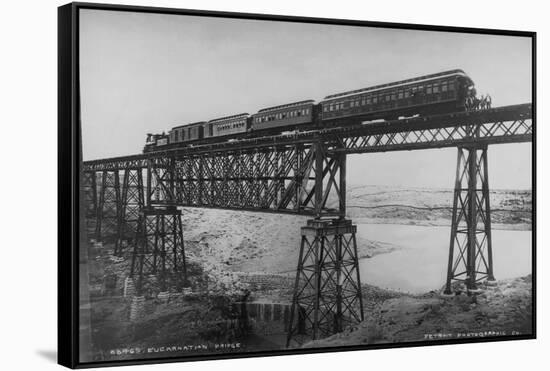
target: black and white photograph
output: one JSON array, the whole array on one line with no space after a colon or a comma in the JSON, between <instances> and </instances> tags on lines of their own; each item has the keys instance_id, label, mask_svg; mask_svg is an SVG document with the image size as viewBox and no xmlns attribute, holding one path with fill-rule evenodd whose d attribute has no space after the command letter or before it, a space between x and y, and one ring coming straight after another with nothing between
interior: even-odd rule
<instances>
[{"instance_id":1,"label":"black and white photograph","mask_svg":"<svg viewBox=\"0 0 550 371\"><path fill-rule=\"evenodd\" d=\"M159 360L178 361L485 341L533 339L535 335L534 146L535 123L534 96L534 32L468 29L250 14L82 4L60 7L60 19L71 19L77 50L74 102L77 133L76 258L76 364L97 366Z\"/></svg>"}]
</instances>

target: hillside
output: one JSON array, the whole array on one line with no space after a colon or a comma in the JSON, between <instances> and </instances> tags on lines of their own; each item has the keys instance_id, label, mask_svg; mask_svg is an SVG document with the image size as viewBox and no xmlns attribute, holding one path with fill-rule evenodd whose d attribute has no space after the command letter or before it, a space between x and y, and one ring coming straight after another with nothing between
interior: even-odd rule
<instances>
[{"instance_id":1,"label":"hillside","mask_svg":"<svg viewBox=\"0 0 550 371\"><path fill-rule=\"evenodd\" d=\"M408 224L425 225L450 225L454 190L448 189L406 188L382 186L356 186L348 188L347 215L355 221L361 220L370 223ZM515 229L526 230L531 228L532 218L532 192L528 190L490 190L491 220L495 229Z\"/></svg>"}]
</instances>

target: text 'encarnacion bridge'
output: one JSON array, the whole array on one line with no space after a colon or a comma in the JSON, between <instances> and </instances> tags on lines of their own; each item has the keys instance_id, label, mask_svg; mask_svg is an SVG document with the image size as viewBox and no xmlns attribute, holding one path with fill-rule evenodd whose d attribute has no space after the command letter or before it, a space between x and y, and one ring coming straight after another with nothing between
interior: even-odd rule
<instances>
[{"instance_id":1,"label":"text 'encarnacion bridge'","mask_svg":"<svg viewBox=\"0 0 550 371\"><path fill-rule=\"evenodd\" d=\"M180 213L174 206L244 210L309 215L313 217L303 229L287 342L319 338L340 331L348 324L363 320L363 307L355 236L356 226L346 219L346 154L458 147L446 291L450 295L455 281L461 282L473 293L481 281L494 281L493 270L487 155L487 149L490 144L529 142L533 140L532 104L522 104L477 111L455 113L380 122L364 122L356 118L346 118L325 129L204 144L121 157L84 162L81 186L90 236L100 241L110 239L115 242L115 254L121 254L131 245L132 265L131 277L136 277L138 295L145 276L158 275L163 291L173 286L173 274L187 276Z\"/></svg>"}]
</instances>

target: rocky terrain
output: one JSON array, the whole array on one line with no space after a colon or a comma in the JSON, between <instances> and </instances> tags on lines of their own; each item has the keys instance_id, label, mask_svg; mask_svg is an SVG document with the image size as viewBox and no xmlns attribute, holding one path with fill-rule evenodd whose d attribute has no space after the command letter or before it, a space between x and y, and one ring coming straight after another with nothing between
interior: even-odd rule
<instances>
[{"instance_id":1,"label":"rocky terrain","mask_svg":"<svg viewBox=\"0 0 550 371\"><path fill-rule=\"evenodd\" d=\"M366 320L357 326L346 331L321 340L309 342L303 347L320 347L362 344L390 343L448 339L473 338L494 336L530 334L532 330L532 279L530 275L525 277L501 281L495 286L484 286L480 294L468 296L464 294L445 297L435 292L414 296L394 293L395 297L380 301L376 305L366 316Z\"/></svg>"}]
</instances>

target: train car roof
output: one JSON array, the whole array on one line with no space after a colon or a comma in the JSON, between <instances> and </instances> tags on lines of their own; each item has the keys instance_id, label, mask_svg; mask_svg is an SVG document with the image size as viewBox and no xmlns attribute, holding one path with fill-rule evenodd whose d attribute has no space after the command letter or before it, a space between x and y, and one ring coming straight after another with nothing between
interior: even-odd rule
<instances>
[{"instance_id":1,"label":"train car roof","mask_svg":"<svg viewBox=\"0 0 550 371\"><path fill-rule=\"evenodd\" d=\"M288 108L300 105L312 103L315 101L313 100L303 100L305 101L300 101L276 106L265 108L259 110L258 113L262 113L270 111L279 110L279 109Z\"/></svg>"},{"instance_id":2,"label":"train car roof","mask_svg":"<svg viewBox=\"0 0 550 371\"><path fill-rule=\"evenodd\" d=\"M207 122L205 121L200 121L198 122L190 123L176 126L171 129L176 129L184 127L194 126L197 125L201 125Z\"/></svg>"},{"instance_id":3,"label":"train car roof","mask_svg":"<svg viewBox=\"0 0 550 371\"><path fill-rule=\"evenodd\" d=\"M382 84L360 89L345 92L329 95L324 98L326 100L345 97L346 96L352 96L361 93L372 91L380 90L391 87L395 87L408 84L415 82L427 81L438 78L451 76L456 75L460 75L465 77L469 79L467 75L463 70L459 69L454 69L433 74L425 75L419 77L402 80L390 83Z\"/></svg>"},{"instance_id":4,"label":"train car roof","mask_svg":"<svg viewBox=\"0 0 550 371\"><path fill-rule=\"evenodd\" d=\"M244 117L248 117L249 115L249 113L241 113L239 114L228 116L223 117L210 120L208 123L211 123L223 121L225 120L239 118Z\"/></svg>"}]
</instances>

